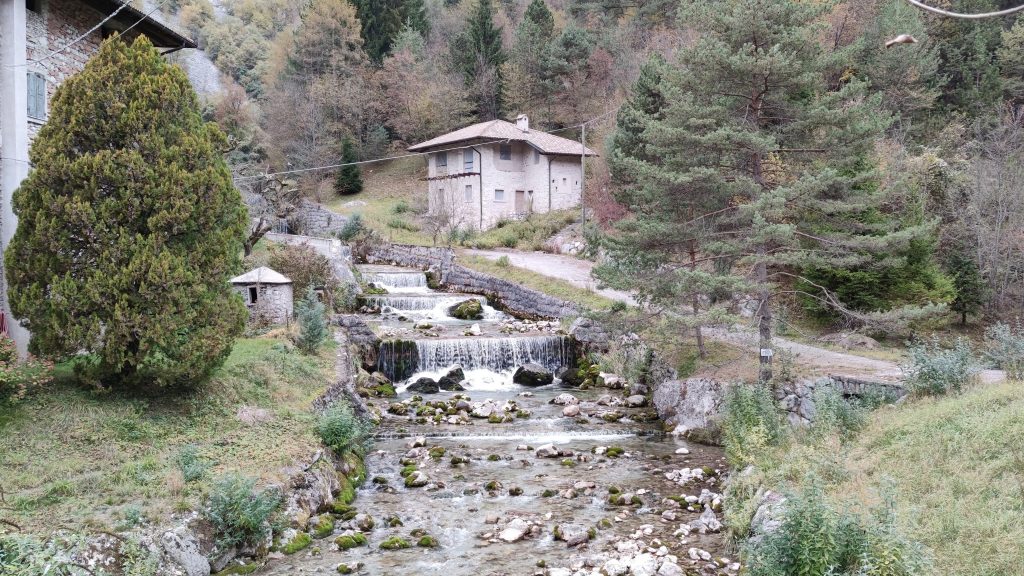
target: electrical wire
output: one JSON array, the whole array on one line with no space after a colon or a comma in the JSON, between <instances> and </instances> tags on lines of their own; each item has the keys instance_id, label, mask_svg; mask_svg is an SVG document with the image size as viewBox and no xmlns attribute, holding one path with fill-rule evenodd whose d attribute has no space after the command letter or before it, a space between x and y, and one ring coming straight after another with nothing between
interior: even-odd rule
<instances>
[{"instance_id":1,"label":"electrical wire","mask_svg":"<svg viewBox=\"0 0 1024 576\"><path fill-rule=\"evenodd\" d=\"M971 14L954 12L931 6L924 3L919 0L906 0L912 5L924 10L937 14L950 17L965 19L983 19L1000 17L1024 11L1024 4L1015 7L994 12Z\"/></svg>"},{"instance_id":2,"label":"electrical wire","mask_svg":"<svg viewBox=\"0 0 1024 576\"><path fill-rule=\"evenodd\" d=\"M250 176L241 176L233 179L235 183L247 182L272 177L335 169L343 167L391 161L398 159L421 156L443 152L462 150L467 147L463 145L426 152L417 152L352 162L303 168L262 174ZM536 131L542 133L553 134L583 127L606 117L618 111L618 108L613 108L600 115L585 121L579 124L550 131ZM498 143L506 143L511 140L507 138L481 142L473 145L486 145Z\"/></svg>"}]
</instances>

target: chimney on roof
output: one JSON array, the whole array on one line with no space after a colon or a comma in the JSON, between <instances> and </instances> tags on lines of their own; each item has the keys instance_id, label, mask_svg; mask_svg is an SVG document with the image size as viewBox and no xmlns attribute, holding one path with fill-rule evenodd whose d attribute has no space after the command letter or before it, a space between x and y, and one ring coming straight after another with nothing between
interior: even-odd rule
<instances>
[{"instance_id":1,"label":"chimney on roof","mask_svg":"<svg viewBox=\"0 0 1024 576\"><path fill-rule=\"evenodd\" d=\"M523 132L529 132L529 121L528 116L524 114L521 114L516 117L516 126Z\"/></svg>"}]
</instances>

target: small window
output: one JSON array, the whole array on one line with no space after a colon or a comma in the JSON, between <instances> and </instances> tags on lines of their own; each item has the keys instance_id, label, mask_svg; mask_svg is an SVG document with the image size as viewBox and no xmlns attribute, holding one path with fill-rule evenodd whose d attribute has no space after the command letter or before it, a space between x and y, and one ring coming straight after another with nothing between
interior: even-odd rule
<instances>
[{"instance_id":1,"label":"small window","mask_svg":"<svg viewBox=\"0 0 1024 576\"><path fill-rule=\"evenodd\" d=\"M501 160L511 160L512 156L512 148L511 144L499 144L499 156Z\"/></svg>"},{"instance_id":2,"label":"small window","mask_svg":"<svg viewBox=\"0 0 1024 576\"><path fill-rule=\"evenodd\" d=\"M464 152L464 171L468 172L472 172L474 168L474 155L473 150L467 148Z\"/></svg>"},{"instance_id":3,"label":"small window","mask_svg":"<svg viewBox=\"0 0 1024 576\"><path fill-rule=\"evenodd\" d=\"M494 198L495 202L504 202L505 200L505 195L504 190L495 190L494 194Z\"/></svg>"},{"instance_id":4,"label":"small window","mask_svg":"<svg viewBox=\"0 0 1024 576\"><path fill-rule=\"evenodd\" d=\"M436 168L447 168L447 152L439 152L436 156Z\"/></svg>"},{"instance_id":5,"label":"small window","mask_svg":"<svg viewBox=\"0 0 1024 576\"><path fill-rule=\"evenodd\" d=\"M467 185L465 188L464 200L467 202L471 202L473 198L473 189L472 185Z\"/></svg>"},{"instance_id":6,"label":"small window","mask_svg":"<svg viewBox=\"0 0 1024 576\"><path fill-rule=\"evenodd\" d=\"M42 74L35 72L29 72L27 78L27 97L28 117L38 120L44 120L46 117L46 82L45 78Z\"/></svg>"},{"instance_id":7,"label":"small window","mask_svg":"<svg viewBox=\"0 0 1024 576\"><path fill-rule=\"evenodd\" d=\"M26 0L26 9L33 12L40 13L40 4L39 0Z\"/></svg>"},{"instance_id":8,"label":"small window","mask_svg":"<svg viewBox=\"0 0 1024 576\"><path fill-rule=\"evenodd\" d=\"M540 155L539 151L535 149L533 152L533 162L534 164L538 164L540 160Z\"/></svg>"},{"instance_id":9,"label":"small window","mask_svg":"<svg viewBox=\"0 0 1024 576\"><path fill-rule=\"evenodd\" d=\"M258 287L254 286L248 287L249 303L251 305L256 304L258 300Z\"/></svg>"}]
</instances>

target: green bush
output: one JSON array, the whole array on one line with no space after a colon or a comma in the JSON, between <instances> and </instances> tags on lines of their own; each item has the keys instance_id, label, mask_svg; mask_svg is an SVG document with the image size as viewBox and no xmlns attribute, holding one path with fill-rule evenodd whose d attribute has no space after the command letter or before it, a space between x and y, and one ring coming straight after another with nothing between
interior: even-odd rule
<instances>
[{"instance_id":1,"label":"green bush","mask_svg":"<svg viewBox=\"0 0 1024 576\"><path fill-rule=\"evenodd\" d=\"M936 339L911 346L909 352L909 360L902 367L906 377L905 384L912 393L919 395L940 395L952 392L960 392L973 378L979 370L968 340L959 337L952 348L943 348Z\"/></svg>"},{"instance_id":2,"label":"green bush","mask_svg":"<svg viewBox=\"0 0 1024 576\"><path fill-rule=\"evenodd\" d=\"M212 487L204 515L214 528L218 545L225 549L237 546L256 544L262 539L274 514L281 504L281 495L275 490L255 491L256 479L234 474L229 474L218 479Z\"/></svg>"},{"instance_id":3,"label":"green bush","mask_svg":"<svg viewBox=\"0 0 1024 576\"><path fill-rule=\"evenodd\" d=\"M507 268L511 266L511 262L507 255L503 255L496 260L496 265L503 268Z\"/></svg>"},{"instance_id":4,"label":"green bush","mask_svg":"<svg viewBox=\"0 0 1024 576\"><path fill-rule=\"evenodd\" d=\"M345 401L340 401L319 416L315 429L324 444L328 446L338 453L342 453L355 448L361 447L366 441L370 432L370 428L368 424L356 416L350 406Z\"/></svg>"},{"instance_id":5,"label":"green bush","mask_svg":"<svg viewBox=\"0 0 1024 576\"><path fill-rule=\"evenodd\" d=\"M729 387L725 394L722 425L723 441L729 462L737 468L754 462L757 455L763 453L767 447L778 445L785 437L785 430L770 390L762 384L736 384Z\"/></svg>"},{"instance_id":6,"label":"green bush","mask_svg":"<svg viewBox=\"0 0 1024 576\"><path fill-rule=\"evenodd\" d=\"M300 303L297 314L299 325L299 333L296 343L299 348L308 354L315 354L319 348L328 337L329 332L325 315L325 308L311 284L307 290L306 296Z\"/></svg>"},{"instance_id":7,"label":"green bush","mask_svg":"<svg viewBox=\"0 0 1024 576\"><path fill-rule=\"evenodd\" d=\"M406 213L411 212L411 208L409 204L404 200L399 200L396 204L392 206L391 211L392 214L399 215Z\"/></svg>"},{"instance_id":8,"label":"green bush","mask_svg":"<svg viewBox=\"0 0 1024 576\"><path fill-rule=\"evenodd\" d=\"M1005 370L1009 379L1016 380L1024 380L1024 324L1018 319L1014 326L1002 323L989 327L985 332L986 357L992 361L998 369Z\"/></svg>"},{"instance_id":9,"label":"green bush","mask_svg":"<svg viewBox=\"0 0 1024 576\"><path fill-rule=\"evenodd\" d=\"M836 436L845 440L850 438L863 428L866 423L867 414L865 409L846 400L829 380L828 384L819 383L813 394L813 400L815 408L815 416L809 431L812 437L820 439L827 439Z\"/></svg>"},{"instance_id":10,"label":"green bush","mask_svg":"<svg viewBox=\"0 0 1024 576\"><path fill-rule=\"evenodd\" d=\"M361 215L362 214L356 213L349 217L337 234L338 238L344 242L348 242L354 239L365 230L365 225Z\"/></svg>"},{"instance_id":11,"label":"green bush","mask_svg":"<svg viewBox=\"0 0 1024 576\"><path fill-rule=\"evenodd\" d=\"M387 226L394 229L405 230L411 232L417 232L421 229L416 225L401 218L396 216L387 221Z\"/></svg>"},{"instance_id":12,"label":"green bush","mask_svg":"<svg viewBox=\"0 0 1024 576\"><path fill-rule=\"evenodd\" d=\"M176 463L182 473L183 478L186 483L201 481L205 476L211 464L200 455L198 446L194 444L189 444L181 448L176 458Z\"/></svg>"},{"instance_id":13,"label":"green bush","mask_svg":"<svg viewBox=\"0 0 1024 576\"><path fill-rule=\"evenodd\" d=\"M903 537L896 529L892 514L888 510L866 517L840 512L828 503L817 483L813 481L803 492L788 497L782 522L778 529L746 547L748 576L914 576L926 574L928 565L922 548Z\"/></svg>"}]
</instances>

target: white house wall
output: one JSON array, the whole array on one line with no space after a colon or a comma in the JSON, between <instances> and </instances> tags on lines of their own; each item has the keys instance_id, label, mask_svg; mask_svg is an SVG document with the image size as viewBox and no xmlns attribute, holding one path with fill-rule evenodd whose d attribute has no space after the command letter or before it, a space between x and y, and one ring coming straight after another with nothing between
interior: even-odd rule
<instances>
[{"instance_id":1,"label":"white house wall","mask_svg":"<svg viewBox=\"0 0 1024 576\"><path fill-rule=\"evenodd\" d=\"M551 156L540 154L535 156L533 148L524 142L512 142L512 160L500 160L499 144L475 145L473 170L465 170L463 149L448 150L447 170L437 167L438 153L428 156L428 177L433 178L446 174L475 173L455 178L428 181L429 208L432 215L450 213L453 227L484 229L493 227L499 220L520 217L532 212L542 213L554 210L570 208L579 205L581 169L580 158L572 156ZM521 212L516 210L516 191L524 192L524 200ZM466 201L465 186L472 186L472 199ZM481 215L480 176L481 167L483 194ZM504 199L496 199L496 190L504 190ZM550 192L549 187L549 161L550 165Z\"/></svg>"}]
</instances>

